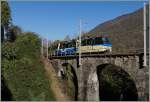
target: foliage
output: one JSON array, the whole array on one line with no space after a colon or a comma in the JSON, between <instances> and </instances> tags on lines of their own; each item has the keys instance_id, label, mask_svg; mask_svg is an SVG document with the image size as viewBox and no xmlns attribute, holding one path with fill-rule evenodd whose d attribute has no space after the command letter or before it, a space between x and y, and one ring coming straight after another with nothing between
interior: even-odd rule
<instances>
[{"instance_id":1,"label":"foliage","mask_svg":"<svg viewBox=\"0 0 150 102\"><path fill-rule=\"evenodd\" d=\"M1 22L2 26L4 26L5 27L9 25L11 21L11 12L9 7L8 2L4 1L1 1L1 14L2 14L1 18Z\"/></svg>"},{"instance_id":2,"label":"foliage","mask_svg":"<svg viewBox=\"0 0 150 102\"><path fill-rule=\"evenodd\" d=\"M51 100L55 100L54 96L50 88L49 87L49 83L47 78L45 75L44 65L43 64L40 59L40 40L35 33L29 32L28 32L18 36L17 37L16 41L12 43L8 42L4 42L2 45L2 73L5 78L7 84L13 96L13 99L16 100L20 101L22 100L27 101L34 100L38 101L39 100L47 101Z\"/></svg>"},{"instance_id":3,"label":"foliage","mask_svg":"<svg viewBox=\"0 0 150 102\"><path fill-rule=\"evenodd\" d=\"M55 51L57 49L58 45L61 41L59 40L55 40L57 41L54 41L51 45L49 49L51 50L51 52Z\"/></svg>"},{"instance_id":4,"label":"foliage","mask_svg":"<svg viewBox=\"0 0 150 102\"><path fill-rule=\"evenodd\" d=\"M30 91L29 90L29 94L30 96L32 101L41 101L45 100L45 92L40 93L39 95L35 95Z\"/></svg>"},{"instance_id":5,"label":"foliage","mask_svg":"<svg viewBox=\"0 0 150 102\"><path fill-rule=\"evenodd\" d=\"M74 98L75 96L75 87L73 81L73 76L74 78L72 71L71 70L71 66L69 65L67 65L67 68L66 72L67 70L66 74L67 80L67 84L68 88L67 86L67 92L70 97Z\"/></svg>"},{"instance_id":6,"label":"foliage","mask_svg":"<svg viewBox=\"0 0 150 102\"><path fill-rule=\"evenodd\" d=\"M116 78L111 74L113 73L108 72L104 73L103 71L102 73L102 77L104 78L101 78L105 80L105 81L109 86L111 90L114 94L116 93L120 93L122 86L121 88L122 84L122 79L120 78L119 77L116 81ZM106 75L106 73L107 73L107 74Z\"/></svg>"},{"instance_id":7,"label":"foliage","mask_svg":"<svg viewBox=\"0 0 150 102\"><path fill-rule=\"evenodd\" d=\"M8 87L2 74L1 77L1 94L2 92L1 97L2 102L3 100L8 101L9 101L13 100L12 95L9 89L8 88Z\"/></svg>"},{"instance_id":8,"label":"foliage","mask_svg":"<svg viewBox=\"0 0 150 102\"><path fill-rule=\"evenodd\" d=\"M7 1L1 1L1 40L3 43L4 39L4 30L7 31L10 23L11 23L11 12Z\"/></svg>"},{"instance_id":9,"label":"foliage","mask_svg":"<svg viewBox=\"0 0 150 102\"><path fill-rule=\"evenodd\" d=\"M21 28L18 26L12 25L8 30L7 36L9 41L14 42L16 39L17 35L21 34L22 32Z\"/></svg>"},{"instance_id":10,"label":"foliage","mask_svg":"<svg viewBox=\"0 0 150 102\"><path fill-rule=\"evenodd\" d=\"M104 68L106 69L103 69L101 73L98 74L100 82L100 87L99 85L101 96L100 95L101 99L101 100L106 101L106 100L108 101L110 100L112 101L119 100L117 101L122 100L131 101L135 100L134 101L138 99L137 90L133 80L132 79L124 70L119 67L116 67L112 65L109 65Z\"/></svg>"}]
</instances>

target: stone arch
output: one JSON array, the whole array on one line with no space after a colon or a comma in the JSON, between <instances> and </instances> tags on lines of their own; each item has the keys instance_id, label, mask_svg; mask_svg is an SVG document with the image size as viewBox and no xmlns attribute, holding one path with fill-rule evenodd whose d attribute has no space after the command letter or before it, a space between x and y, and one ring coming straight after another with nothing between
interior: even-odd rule
<instances>
[{"instance_id":1,"label":"stone arch","mask_svg":"<svg viewBox=\"0 0 150 102\"><path fill-rule=\"evenodd\" d=\"M138 96L136 86L130 75L124 70L122 68L112 64L109 64L105 63L107 64L102 64L97 66L94 70L90 72L88 79L88 83L87 94L86 100L93 101L100 101L98 100L105 101L115 101L119 100L130 101L134 101L138 100ZM111 86L110 88L109 81L107 80L105 80L104 76L109 78L108 74L112 74L112 76L110 76L110 81L115 82L111 84L117 87L116 92L118 88L119 90L120 88L120 93L115 92L117 93L116 94L111 91Z\"/></svg>"},{"instance_id":2,"label":"stone arch","mask_svg":"<svg viewBox=\"0 0 150 102\"><path fill-rule=\"evenodd\" d=\"M97 74L99 83L99 100L104 101L122 101L120 100L127 101L134 101L138 100L138 96L137 89L135 83L132 79L130 75L124 70L120 67L112 64L104 64L97 66L97 72L96 70Z\"/></svg>"},{"instance_id":3,"label":"stone arch","mask_svg":"<svg viewBox=\"0 0 150 102\"><path fill-rule=\"evenodd\" d=\"M74 100L78 100L78 81L76 73L72 65L68 63L64 63L61 65L65 68L64 71L65 69L64 73L66 74L67 70L70 70L72 74L72 77L71 78L74 85L75 90L74 95Z\"/></svg>"}]
</instances>

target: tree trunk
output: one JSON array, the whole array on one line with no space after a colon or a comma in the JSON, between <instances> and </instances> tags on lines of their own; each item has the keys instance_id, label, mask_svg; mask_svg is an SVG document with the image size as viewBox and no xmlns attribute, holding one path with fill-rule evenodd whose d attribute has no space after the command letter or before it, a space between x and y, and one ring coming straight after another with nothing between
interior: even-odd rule
<instances>
[{"instance_id":1,"label":"tree trunk","mask_svg":"<svg viewBox=\"0 0 150 102\"><path fill-rule=\"evenodd\" d=\"M1 26L1 42L5 41L4 40L4 28L5 27Z\"/></svg>"}]
</instances>

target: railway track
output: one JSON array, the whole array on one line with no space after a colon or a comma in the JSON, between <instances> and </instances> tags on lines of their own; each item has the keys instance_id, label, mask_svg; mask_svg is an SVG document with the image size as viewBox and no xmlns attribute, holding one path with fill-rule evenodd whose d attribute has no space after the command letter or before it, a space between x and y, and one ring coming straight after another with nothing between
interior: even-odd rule
<instances>
[{"instance_id":1,"label":"railway track","mask_svg":"<svg viewBox=\"0 0 150 102\"><path fill-rule=\"evenodd\" d=\"M133 56L137 55L142 56L145 54L143 53L83 53L82 52L81 57L110 57L121 56L119 57L124 56ZM49 59L54 59L57 58L55 59L60 58L78 58L79 56L79 54L75 54L77 55L65 55L61 56L53 55L49 55ZM149 55L149 53L146 54Z\"/></svg>"}]
</instances>

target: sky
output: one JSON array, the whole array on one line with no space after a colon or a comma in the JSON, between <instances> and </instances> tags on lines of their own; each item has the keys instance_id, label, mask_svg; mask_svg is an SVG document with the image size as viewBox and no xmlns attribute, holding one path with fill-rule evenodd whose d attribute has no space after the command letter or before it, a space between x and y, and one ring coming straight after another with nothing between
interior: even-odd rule
<instances>
[{"instance_id":1,"label":"sky","mask_svg":"<svg viewBox=\"0 0 150 102\"><path fill-rule=\"evenodd\" d=\"M12 17L12 21L14 25L17 25L21 27L23 31L27 31L36 32L40 37L44 38L48 37L49 40L63 40L68 34L71 38L76 37L79 33L79 24L80 18L83 22L82 27L82 31L87 32L89 31L98 25L106 21L111 20L115 18L124 14L131 13L137 10L142 7L143 7L143 2L141 1L110 1L104 2L100 1L94 2L68 2L62 1L64 2L40 1L22 1L24 2L18 1L10 1L9 4L11 9Z\"/></svg>"}]
</instances>

